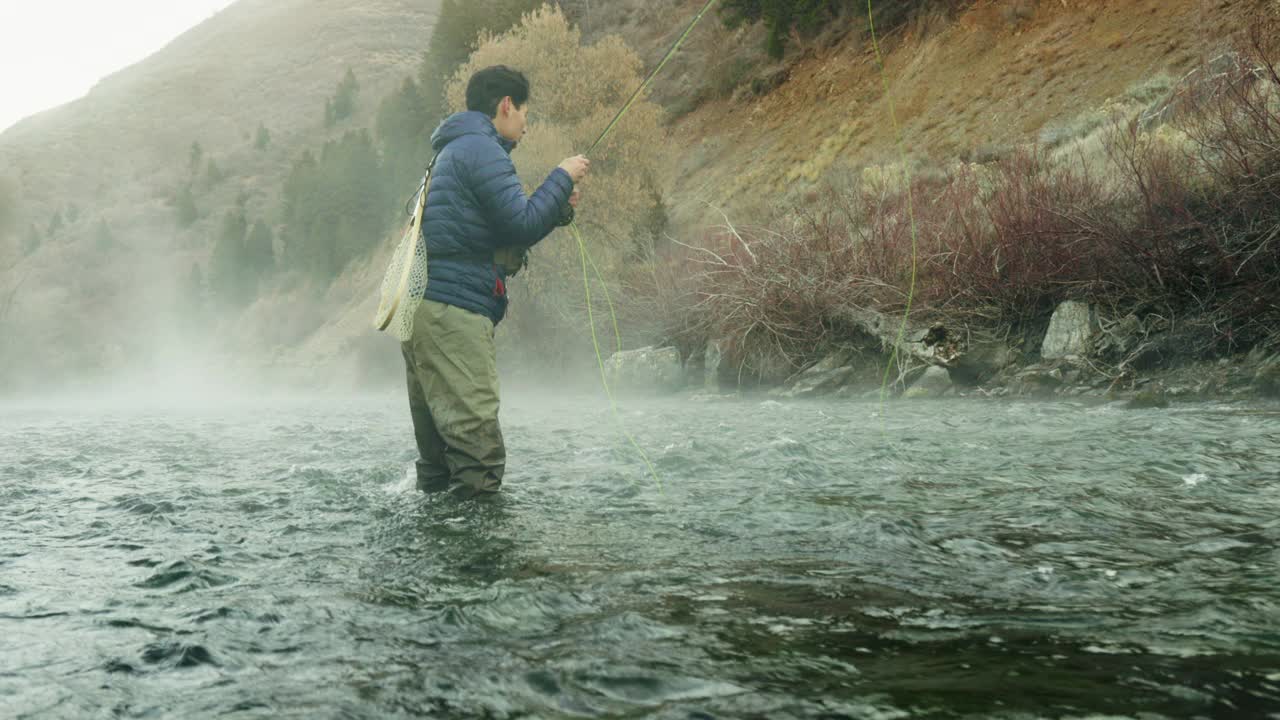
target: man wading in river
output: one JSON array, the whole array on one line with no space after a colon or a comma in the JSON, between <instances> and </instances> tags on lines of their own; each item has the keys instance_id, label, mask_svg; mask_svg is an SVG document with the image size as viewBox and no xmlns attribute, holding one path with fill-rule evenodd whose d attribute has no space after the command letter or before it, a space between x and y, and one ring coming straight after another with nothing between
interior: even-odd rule
<instances>
[{"instance_id":1,"label":"man wading in river","mask_svg":"<svg viewBox=\"0 0 1280 720\"><path fill-rule=\"evenodd\" d=\"M451 115L434 132L431 144L436 155L422 223L428 259L428 280L425 298L414 314L412 337L401 345L407 368L409 400L418 451L417 486L426 493L452 489L461 498L500 491L505 465L505 449L499 423L499 398L494 339L495 326L505 314L508 301L505 280L523 265L525 252L559 226L571 223L578 196L575 186L589 171L589 161L581 155L565 159L529 197L525 195L509 155L526 130L530 87L524 75L501 65L475 72L466 90L467 111Z\"/></svg>"}]
</instances>

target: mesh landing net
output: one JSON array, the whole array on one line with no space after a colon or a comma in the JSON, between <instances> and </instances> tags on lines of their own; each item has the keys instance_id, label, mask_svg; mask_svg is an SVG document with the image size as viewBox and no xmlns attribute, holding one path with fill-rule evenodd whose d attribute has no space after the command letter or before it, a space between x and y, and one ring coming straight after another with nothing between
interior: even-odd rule
<instances>
[{"instance_id":1,"label":"mesh landing net","mask_svg":"<svg viewBox=\"0 0 1280 720\"><path fill-rule=\"evenodd\" d=\"M415 201L413 217L392 256L381 285L379 306L373 323L378 330L388 332L402 342L408 341L412 336L414 315L422 301L427 284L427 260L421 226L427 192L426 187L428 183L424 182L423 187Z\"/></svg>"}]
</instances>

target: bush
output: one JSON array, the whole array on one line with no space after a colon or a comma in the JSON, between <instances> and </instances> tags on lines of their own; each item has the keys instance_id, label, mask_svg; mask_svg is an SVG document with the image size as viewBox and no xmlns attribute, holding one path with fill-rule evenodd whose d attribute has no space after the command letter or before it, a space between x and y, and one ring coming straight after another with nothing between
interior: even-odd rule
<instances>
[{"instance_id":1,"label":"bush","mask_svg":"<svg viewBox=\"0 0 1280 720\"><path fill-rule=\"evenodd\" d=\"M723 0L720 4L720 11L727 25L733 27L745 23L763 22L768 30L768 53L775 58L781 58L785 51L788 37L793 29L805 33L812 33L831 20L849 3L838 0Z\"/></svg>"},{"instance_id":2,"label":"bush","mask_svg":"<svg viewBox=\"0 0 1280 720\"><path fill-rule=\"evenodd\" d=\"M860 307L900 313L907 307L913 267L916 275L912 314L972 327L1020 326L1045 317L1061 300L1082 299L1134 313L1197 319L1203 330L1197 343L1183 348L1190 357L1231 353L1276 340L1280 316L1280 188L1280 80L1266 36L1257 35L1250 57L1206 87L1181 89L1179 125L1144 131L1137 115L1112 118L1097 160L1070 155L1056 156L1043 147L1023 147L988 165L957 165L941 175L916 175L908 186L901 171L862 173L843 187L831 185L762 227L723 228L693 245L674 249L654 264L650 307L663 310L667 334L691 348L711 338L730 341L728 362L744 363L768 355L799 367L840 333L839 318Z\"/></svg>"},{"instance_id":3,"label":"bush","mask_svg":"<svg viewBox=\"0 0 1280 720\"><path fill-rule=\"evenodd\" d=\"M558 8L546 7L527 15L519 25L503 35L487 38L454 77L448 88L449 105L456 110L465 107L465 81L478 69L497 64L506 64L524 72L531 82L531 117L529 134L513 155L528 188L541 181L564 157L585 151L642 81L642 62L617 35L606 37L592 45L582 46L580 29L572 26ZM662 109L642 96L592 155L592 172L585 185L578 220L597 265L605 278L616 279L625 263L647 254L660 198L657 192L658 156L652 149L663 140ZM563 232L559 237L546 240L534 252L529 269L513 287L512 333L543 346L552 358L564 353L566 337L584 339L586 323L579 247ZM575 72L569 68L592 68L591 72Z\"/></svg>"}]
</instances>

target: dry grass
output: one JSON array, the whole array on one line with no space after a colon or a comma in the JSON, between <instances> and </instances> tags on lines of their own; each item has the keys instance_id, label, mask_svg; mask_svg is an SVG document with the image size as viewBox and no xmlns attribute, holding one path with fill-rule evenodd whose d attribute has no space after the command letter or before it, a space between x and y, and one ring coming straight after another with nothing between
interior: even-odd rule
<instances>
[{"instance_id":1,"label":"dry grass","mask_svg":"<svg viewBox=\"0 0 1280 720\"><path fill-rule=\"evenodd\" d=\"M1166 106L1178 108L1176 125L1143 130L1140 112L1116 113L1067 152L1036 144L1020 147L988 165L958 164L941 172L913 174L908 191L900 166L871 170L811 194L763 227L733 227L729 222L697 243L675 242L655 261L653 291L681 299L678 306L651 304L651 312L665 312L669 334L691 348L710 338L725 339L731 357L763 367L762 353L795 368L840 337L835 321L849 308L870 307L895 313L907 306L913 263L916 273L914 312L971 327L1017 326L1041 319L1060 301L1077 298L1203 325L1187 355L1206 356L1237 352L1275 340L1280 294L1280 79L1273 60L1280 45L1258 32L1233 64L1208 78L1194 76L1178 86Z\"/></svg>"}]
</instances>

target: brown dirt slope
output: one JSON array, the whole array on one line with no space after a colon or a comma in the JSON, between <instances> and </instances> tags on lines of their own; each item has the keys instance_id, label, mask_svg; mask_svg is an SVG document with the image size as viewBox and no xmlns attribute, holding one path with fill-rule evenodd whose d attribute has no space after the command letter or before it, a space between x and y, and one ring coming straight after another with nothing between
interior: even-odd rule
<instances>
[{"instance_id":1,"label":"brown dirt slope","mask_svg":"<svg viewBox=\"0 0 1280 720\"><path fill-rule=\"evenodd\" d=\"M1160 76L1177 77L1229 47L1228 37L1239 25L1242 12L1258 2L1249 0L1126 0L1118 3L1099 0L981 0L948 16L927 15L881 39L889 91L886 96L871 43L856 31L832 47L813 49L790 67L789 81L764 97L749 101L717 100L680 120L674 131L691 150L673 167L670 185L678 218L687 222L711 222L705 203L748 216L762 198L796 196L834 171L896 161L895 134L888 110L892 101L907 156L912 163L939 163L980 156L1033 138L1048 126L1066 122ZM691 13L698 2L681 3Z\"/></svg>"}]
</instances>

